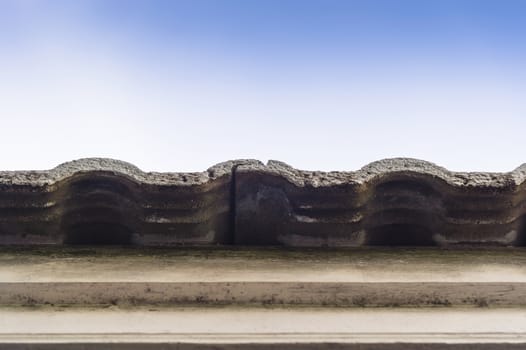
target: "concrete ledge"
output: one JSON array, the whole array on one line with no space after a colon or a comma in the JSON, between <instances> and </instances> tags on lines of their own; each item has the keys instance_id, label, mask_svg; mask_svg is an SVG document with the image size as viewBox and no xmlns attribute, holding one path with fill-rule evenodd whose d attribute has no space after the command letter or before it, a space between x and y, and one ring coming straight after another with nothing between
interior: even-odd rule
<instances>
[{"instance_id":1,"label":"concrete ledge","mask_svg":"<svg viewBox=\"0 0 526 350\"><path fill-rule=\"evenodd\" d=\"M308 250L304 251L269 249L190 249L182 251L109 248L75 248L59 249L50 247L37 250L4 248L0 252L0 305L75 305L79 306L108 305L137 305L158 306L191 305L295 305L355 307L408 306L469 306L478 307L501 306L526 306L526 250L517 248L483 249L474 250L425 248L392 250L384 249Z\"/></svg>"},{"instance_id":2,"label":"concrete ledge","mask_svg":"<svg viewBox=\"0 0 526 350\"><path fill-rule=\"evenodd\" d=\"M0 349L164 349L192 350L293 349L518 349L526 347L526 250L518 248L441 249L435 248L400 249L364 248L331 250L247 249L196 248L183 250L83 247L4 248L0 249Z\"/></svg>"},{"instance_id":3,"label":"concrete ledge","mask_svg":"<svg viewBox=\"0 0 526 350\"><path fill-rule=\"evenodd\" d=\"M230 308L212 309L208 308L148 311L112 309L78 310L73 309L59 310L43 308L34 310L0 309L0 340L1 348L11 349L15 348L34 349L54 345L69 349L89 349L102 345L109 345L113 348L141 348L186 349L220 349L273 348L296 349L300 348L317 349L440 349L459 348L508 349L526 345L526 311L510 309L331 309L260 309Z\"/></svg>"}]
</instances>

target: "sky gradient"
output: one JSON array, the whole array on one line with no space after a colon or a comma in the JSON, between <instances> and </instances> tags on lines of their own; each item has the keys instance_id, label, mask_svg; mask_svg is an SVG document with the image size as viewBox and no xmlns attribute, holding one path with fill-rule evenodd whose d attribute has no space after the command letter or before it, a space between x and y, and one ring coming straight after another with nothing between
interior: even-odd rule
<instances>
[{"instance_id":1,"label":"sky gradient","mask_svg":"<svg viewBox=\"0 0 526 350\"><path fill-rule=\"evenodd\" d=\"M126 160L145 170L170 171L200 171L220 161L237 158L278 159L305 170L354 170L374 160L390 157L410 157L428 160L453 170L509 171L526 161L526 1L401 0L331 1L252 0L131 1L126 0L74 1L0 0L0 169L46 169L72 159L97 156Z\"/></svg>"}]
</instances>

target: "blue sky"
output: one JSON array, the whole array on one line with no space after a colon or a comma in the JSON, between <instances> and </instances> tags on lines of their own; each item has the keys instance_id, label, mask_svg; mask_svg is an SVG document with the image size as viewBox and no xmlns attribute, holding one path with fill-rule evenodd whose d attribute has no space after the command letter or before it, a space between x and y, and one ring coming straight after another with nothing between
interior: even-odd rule
<instances>
[{"instance_id":1,"label":"blue sky","mask_svg":"<svg viewBox=\"0 0 526 350\"><path fill-rule=\"evenodd\" d=\"M0 120L2 127L0 168L5 169L45 169L75 158L98 156L127 160L146 170L202 170L217 162L234 158L280 159L298 168L328 170L353 170L380 158L404 156L429 160L453 170L479 170L508 171L526 161L526 17L526 1L430 1L370 0L366 1L214 0L168 1L70 1L0 0Z\"/></svg>"}]
</instances>

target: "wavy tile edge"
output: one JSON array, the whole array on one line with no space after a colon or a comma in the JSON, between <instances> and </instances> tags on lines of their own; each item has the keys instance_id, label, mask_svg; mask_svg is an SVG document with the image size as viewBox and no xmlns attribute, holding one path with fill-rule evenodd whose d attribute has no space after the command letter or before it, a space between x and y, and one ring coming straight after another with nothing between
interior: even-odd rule
<instances>
[{"instance_id":1,"label":"wavy tile edge","mask_svg":"<svg viewBox=\"0 0 526 350\"><path fill-rule=\"evenodd\" d=\"M522 245L526 239L526 193L522 185L526 178L526 164L510 172L453 172L429 162L407 158L386 159L371 163L356 171L327 172L298 170L280 161L234 160L220 163L202 172L144 172L130 163L106 158L87 158L61 164L51 170L37 171L0 171L0 245L10 235L16 236L15 242L38 241L37 236L25 236L27 231L42 231L45 235L54 235L55 242L67 242L68 234L89 235L92 230L100 230L109 235L117 228L122 228L139 245L192 243L205 244L267 244L335 246L401 242L418 244L463 243L492 243ZM398 241L389 239L392 235L404 236L403 229L412 235Z\"/></svg>"},{"instance_id":2,"label":"wavy tile edge","mask_svg":"<svg viewBox=\"0 0 526 350\"><path fill-rule=\"evenodd\" d=\"M452 171L428 161L410 158L388 158L372 162L355 171L324 171L300 170L280 161L270 160L265 164L260 161L252 159L241 159L225 161L212 166L205 171L199 172L146 172L132 164L124 161L108 158L84 158L63 163L50 170L28 170L0 171L0 184L9 185L26 185L39 186L50 185L80 173L97 172L109 172L129 178L137 182L162 185L199 185L214 179L231 173L232 169L240 167L245 171L263 171L281 175L294 184L301 186L310 185L316 187L339 185L347 182L361 184L371 181L380 176L392 173L402 172L415 173L442 179L449 184L457 186L467 186L500 187L508 184L512 181L515 186L519 186L526 181L526 162L510 172L462 172ZM183 176L190 176L190 179L183 180Z\"/></svg>"}]
</instances>

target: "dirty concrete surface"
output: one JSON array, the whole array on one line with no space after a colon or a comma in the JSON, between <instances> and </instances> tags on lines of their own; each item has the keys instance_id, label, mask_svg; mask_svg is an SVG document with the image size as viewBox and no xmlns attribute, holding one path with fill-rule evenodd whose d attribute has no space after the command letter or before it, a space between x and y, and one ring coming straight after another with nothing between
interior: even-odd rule
<instances>
[{"instance_id":1,"label":"dirty concrete surface","mask_svg":"<svg viewBox=\"0 0 526 350\"><path fill-rule=\"evenodd\" d=\"M524 165L509 173L469 173L453 172L428 162L405 158L387 159L372 163L359 170L326 172L299 170L281 162L271 160L267 165L255 160L226 161L202 172L188 173L166 173L144 172L129 163L110 159L88 158L62 164L49 171L0 171L0 245L109 244L147 246L228 245L270 245L302 247L395 246L453 246L458 245L523 246L526 242L524 199L526 170Z\"/></svg>"}]
</instances>

